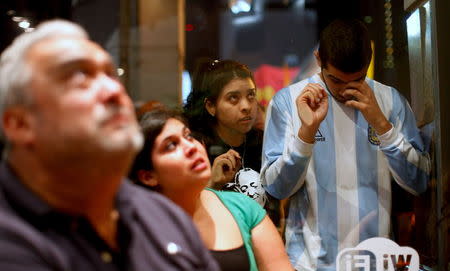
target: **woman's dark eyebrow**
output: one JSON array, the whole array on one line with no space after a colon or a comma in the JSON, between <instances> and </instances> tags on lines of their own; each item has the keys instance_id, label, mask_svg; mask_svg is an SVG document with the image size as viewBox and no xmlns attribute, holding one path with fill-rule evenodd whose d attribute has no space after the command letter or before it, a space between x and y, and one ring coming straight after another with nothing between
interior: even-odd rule
<instances>
[{"instance_id":1,"label":"woman's dark eyebrow","mask_svg":"<svg viewBox=\"0 0 450 271\"><path fill-rule=\"evenodd\" d=\"M225 96L234 95L240 94L242 91L238 90L233 90L235 91L231 91L225 94ZM252 92L256 91L256 87L254 88L250 88L246 90L244 90L244 91L248 92L250 91L254 91Z\"/></svg>"},{"instance_id":2,"label":"woman's dark eyebrow","mask_svg":"<svg viewBox=\"0 0 450 271\"><path fill-rule=\"evenodd\" d=\"M235 95L240 94L240 91L238 90L233 90L235 91L231 91L227 93L226 94L225 96Z\"/></svg>"},{"instance_id":3,"label":"woman's dark eyebrow","mask_svg":"<svg viewBox=\"0 0 450 271\"><path fill-rule=\"evenodd\" d=\"M163 147L168 140L169 142L172 136L170 135L166 137L161 141L161 144Z\"/></svg>"},{"instance_id":4,"label":"woman's dark eyebrow","mask_svg":"<svg viewBox=\"0 0 450 271\"><path fill-rule=\"evenodd\" d=\"M170 134L169 134L161 140L161 144L163 144L170 140L177 135L173 133L172 133ZM183 129L184 131L184 128Z\"/></svg>"}]
</instances>

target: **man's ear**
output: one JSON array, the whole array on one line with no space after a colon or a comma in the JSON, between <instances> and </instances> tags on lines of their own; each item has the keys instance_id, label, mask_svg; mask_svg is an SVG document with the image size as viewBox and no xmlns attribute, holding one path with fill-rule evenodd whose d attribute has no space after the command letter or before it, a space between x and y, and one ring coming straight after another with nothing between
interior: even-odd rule
<instances>
[{"instance_id":1,"label":"man's ear","mask_svg":"<svg viewBox=\"0 0 450 271\"><path fill-rule=\"evenodd\" d=\"M137 174L138 176L139 181L147 186L151 187L155 187L159 184L155 175L153 171L140 169L142 170L138 170Z\"/></svg>"},{"instance_id":2,"label":"man's ear","mask_svg":"<svg viewBox=\"0 0 450 271\"><path fill-rule=\"evenodd\" d=\"M204 101L204 102L206 110L207 110L209 114L213 117L215 117L216 112L216 108L214 104L209 100L206 97Z\"/></svg>"},{"instance_id":3,"label":"man's ear","mask_svg":"<svg viewBox=\"0 0 450 271\"><path fill-rule=\"evenodd\" d=\"M316 50L315 49L314 54L318 67L322 67L322 65L318 50Z\"/></svg>"},{"instance_id":4,"label":"man's ear","mask_svg":"<svg viewBox=\"0 0 450 271\"><path fill-rule=\"evenodd\" d=\"M33 142L35 137L34 131L33 127L34 127L33 123L34 119L33 115L26 108L19 106L14 106L16 107L9 108L4 112L2 118L2 122L3 130L7 140L15 144L23 145L27 145Z\"/></svg>"}]
</instances>

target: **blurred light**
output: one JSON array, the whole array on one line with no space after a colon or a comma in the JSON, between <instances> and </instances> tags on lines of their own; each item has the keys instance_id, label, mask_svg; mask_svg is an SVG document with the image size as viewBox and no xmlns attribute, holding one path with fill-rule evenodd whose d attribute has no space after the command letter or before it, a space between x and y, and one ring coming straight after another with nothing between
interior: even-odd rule
<instances>
[{"instance_id":1,"label":"blurred light","mask_svg":"<svg viewBox=\"0 0 450 271\"><path fill-rule=\"evenodd\" d=\"M307 1L303 0L297 0L293 2L294 9L295 8L300 10L304 10L305 8L305 2Z\"/></svg>"},{"instance_id":2,"label":"blurred light","mask_svg":"<svg viewBox=\"0 0 450 271\"><path fill-rule=\"evenodd\" d=\"M420 37L421 33L420 14L420 12L418 8L417 10L413 12L407 20L407 34L410 36L416 37Z\"/></svg>"},{"instance_id":3,"label":"blurred light","mask_svg":"<svg viewBox=\"0 0 450 271\"><path fill-rule=\"evenodd\" d=\"M35 28L29 27L30 28L25 28L24 31L26 32L30 32L34 31Z\"/></svg>"},{"instance_id":4,"label":"blurred light","mask_svg":"<svg viewBox=\"0 0 450 271\"><path fill-rule=\"evenodd\" d=\"M26 19L24 17L18 16L13 16L12 19L14 22L18 22L18 23L23 21Z\"/></svg>"},{"instance_id":5,"label":"blurred light","mask_svg":"<svg viewBox=\"0 0 450 271\"><path fill-rule=\"evenodd\" d=\"M15 15L16 11L15 13L15 10L8 10L7 13L8 16L11 16Z\"/></svg>"},{"instance_id":6,"label":"blurred light","mask_svg":"<svg viewBox=\"0 0 450 271\"><path fill-rule=\"evenodd\" d=\"M192 85L192 83L191 78L189 72L186 70L185 69L182 73L182 100L184 104L191 91Z\"/></svg>"},{"instance_id":7,"label":"blurred light","mask_svg":"<svg viewBox=\"0 0 450 271\"><path fill-rule=\"evenodd\" d=\"M117 68L117 72L118 76L122 76L125 72L124 69L121 68Z\"/></svg>"},{"instance_id":8,"label":"blurred light","mask_svg":"<svg viewBox=\"0 0 450 271\"><path fill-rule=\"evenodd\" d=\"M24 28L24 29L29 28L30 24L31 23L26 20L23 21L19 22L18 25L19 27Z\"/></svg>"},{"instance_id":9,"label":"blurred light","mask_svg":"<svg viewBox=\"0 0 450 271\"><path fill-rule=\"evenodd\" d=\"M372 23L373 19L371 16L365 16L364 18L364 22L366 22L368 24Z\"/></svg>"},{"instance_id":10,"label":"blurred light","mask_svg":"<svg viewBox=\"0 0 450 271\"><path fill-rule=\"evenodd\" d=\"M252 0L230 0L229 2L229 6L232 12L232 13L237 14L243 12L249 12L251 9Z\"/></svg>"},{"instance_id":11,"label":"blurred light","mask_svg":"<svg viewBox=\"0 0 450 271\"><path fill-rule=\"evenodd\" d=\"M185 29L187 31L193 31L194 29L194 25L192 24L186 24Z\"/></svg>"}]
</instances>

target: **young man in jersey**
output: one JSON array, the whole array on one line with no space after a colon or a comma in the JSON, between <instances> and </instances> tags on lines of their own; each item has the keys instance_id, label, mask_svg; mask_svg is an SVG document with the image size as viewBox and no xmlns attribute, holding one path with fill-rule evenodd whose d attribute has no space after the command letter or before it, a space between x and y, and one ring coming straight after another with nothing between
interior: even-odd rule
<instances>
[{"instance_id":1,"label":"young man in jersey","mask_svg":"<svg viewBox=\"0 0 450 271\"><path fill-rule=\"evenodd\" d=\"M416 125L414 116L406 100L393 88L366 77L372 53L368 31L362 22L355 20L337 20L328 25L321 34L319 48L315 54L321 70L318 74L281 90L275 95L268 108L263 149L262 183L268 193L277 198L291 198L286 233L286 247L293 266L298 270L335 270L335 256L343 249L355 246L363 240L376 236L389 237L391 197L391 175L402 188L413 194L418 194L426 190L430 165L430 161Z\"/></svg>"}]
</instances>

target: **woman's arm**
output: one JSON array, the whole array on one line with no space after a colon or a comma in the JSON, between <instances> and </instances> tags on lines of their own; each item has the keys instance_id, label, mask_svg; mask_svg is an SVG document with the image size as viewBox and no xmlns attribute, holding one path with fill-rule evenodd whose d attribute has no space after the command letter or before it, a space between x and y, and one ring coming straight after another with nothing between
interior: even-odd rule
<instances>
[{"instance_id":1,"label":"woman's arm","mask_svg":"<svg viewBox=\"0 0 450 271\"><path fill-rule=\"evenodd\" d=\"M294 270L292 267L288 257L282 240L276 228L268 216L266 215L264 219L251 231L252 237L252 244L255 257L259 271L274 270L272 271L287 270Z\"/></svg>"}]
</instances>

